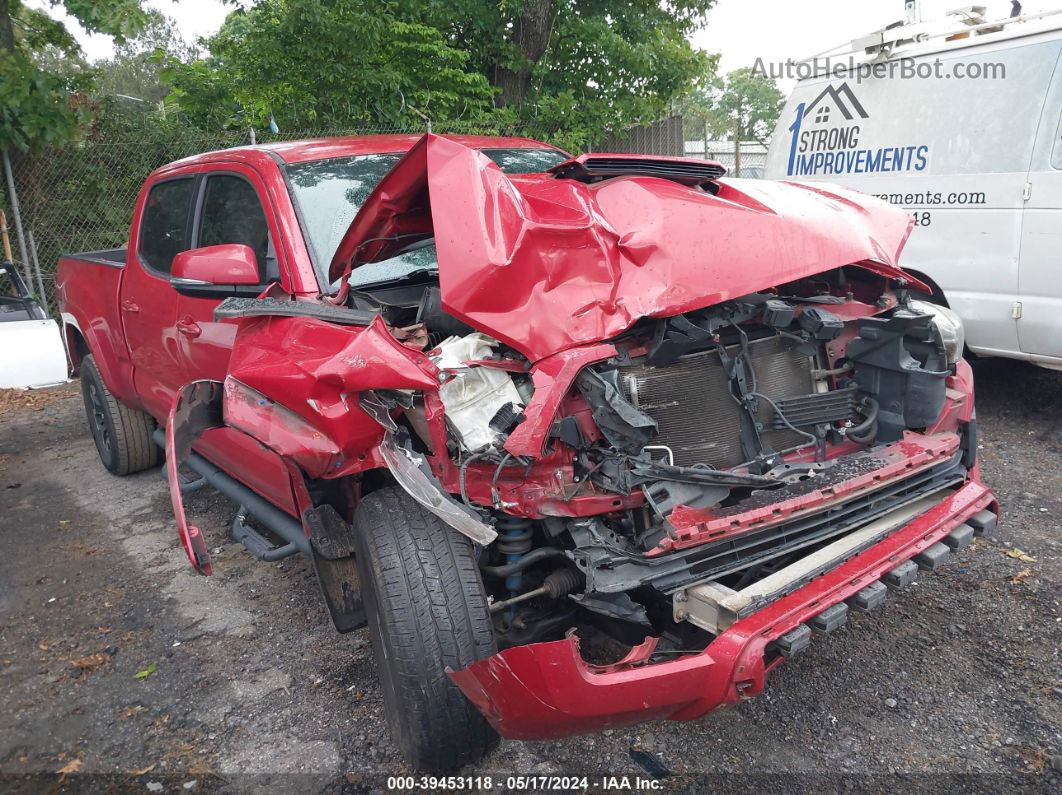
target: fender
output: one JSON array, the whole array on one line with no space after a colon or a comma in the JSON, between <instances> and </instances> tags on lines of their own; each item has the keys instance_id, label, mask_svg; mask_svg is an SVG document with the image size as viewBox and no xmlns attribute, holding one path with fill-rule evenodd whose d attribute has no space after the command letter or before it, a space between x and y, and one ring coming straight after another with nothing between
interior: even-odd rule
<instances>
[{"instance_id":1,"label":"fender","mask_svg":"<svg viewBox=\"0 0 1062 795\"><path fill-rule=\"evenodd\" d=\"M82 356L77 356L76 347L70 338L74 335L79 335L89 353L93 355L96 366L104 383L115 398L123 404L129 407L143 410L143 405L133 386L133 368L122 343L120 348L116 347L113 332L108 329L102 329L89 325L83 328L73 313L63 312L63 340L66 345L71 374L78 375Z\"/></svg>"},{"instance_id":2,"label":"fender","mask_svg":"<svg viewBox=\"0 0 1062 795\"><path fill-rule=\"evenodd\" d=\"M303 530L310 543L303 548L311 557L321 594L338 632L348 632L365 625L366 618L360 595L352 544L352 529L330 505L315 507L309 494L304 472L292 454L293 435L282 433L260 442L280 454L288 470ZM247 398L231 378L224 383L204 380L188 383L179 391L169 414L166 433L166 472L179 538L192 566L199 574L212 575L212 565L207 544L199 528L189 523L184 509L179 476L180 465L188 458L195 440L207 430L225 426L226 406L231 402L239 407ZM303 459L312 465L321 449L312 447L310 457ZM315 435L310 428L310 440Z\"/></svg>"},{"instance_id":3,"label":"fender","mask_svg":"<svg viewBox=\"0 0 1062 795\"><path fill-rule=\"evenodd\" d=\"M206 430L223 426L221 406L222 384L215 381L197 381L187 384L178 391L168 416L166 431L166 471L173 510L181 543L194 569L199 573L208 576L212 574L211 560L207 546L199 528L188 524L180 488L179 467L188 456L195 440Z\"/></svg>"}]
</instances>

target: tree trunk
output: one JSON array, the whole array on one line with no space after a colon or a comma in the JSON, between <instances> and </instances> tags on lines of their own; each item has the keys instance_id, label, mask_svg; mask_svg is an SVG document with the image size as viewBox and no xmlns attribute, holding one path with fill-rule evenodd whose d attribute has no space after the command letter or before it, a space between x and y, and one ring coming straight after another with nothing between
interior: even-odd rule
<instances>
[{"instance_id":1,"label":"tree trunk","mask_svg":"<svg viewBox=\"0 0 1062 795\"><path fill-rule=\"evenodd\" d=\"M0 50L7 51L14 51L14 39L13 26L10 11L10 4L9 0L0 0Z\"/></svg>"},{"instance_id":2,"label":"tree trunk","mask_svg":"<svg viewBox=\"0 0 1062 795\"><path fill-rule=\"evenodd\" d=\"M500 89L495 101L497 106L518 105L525 101L530 89L531 69L544 55L548 44L551 26L551 14L552 0L524 0L520 13L514 23L512 43L516 53L512 67L495 65L493 84Z\"/></svg>"}]
</instances>

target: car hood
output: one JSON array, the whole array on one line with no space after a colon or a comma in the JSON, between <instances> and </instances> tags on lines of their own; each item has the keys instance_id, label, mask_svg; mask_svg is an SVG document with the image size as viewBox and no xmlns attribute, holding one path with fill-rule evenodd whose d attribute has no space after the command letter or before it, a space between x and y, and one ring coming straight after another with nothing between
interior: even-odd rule
<instances>
[{"instance_id":1,"label":"car hood","mask_svg":"<svg viewBox=\"0 0 1062 795\"><path fill-rule=\"evenodd\" d=\"M545 174L509 176L480 151L429 133L410 149L374 190L348 229L331 265L330 279L346 277L353 267L390 258L415 241L435 236L442 302L445 311L498 339L535 361L569 348L615 337L641 318L677 315L853 263L889 278L917 281L900 270L896 262L913 224L908 214L876 199L830 185L734 179L717 179L708 190L653 176L621 176L590 183Z\"/></svg>"}]
</instances>

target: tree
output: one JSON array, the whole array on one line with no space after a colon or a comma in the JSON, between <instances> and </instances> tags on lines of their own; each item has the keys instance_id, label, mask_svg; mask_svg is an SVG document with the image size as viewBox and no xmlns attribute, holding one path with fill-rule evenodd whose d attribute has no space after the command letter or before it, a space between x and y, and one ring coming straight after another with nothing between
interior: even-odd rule
<instances>
[{"instance_id":1,"label":"tree","mask_svg":"<svg viewBox=\"0 0 1062 795\"><path fill-rule=\"evenodd\" d=\"M90 86L92 77L80 56L80 48L62 23L55 20L42 11L26 7L20 0L0 0L0 148L16 147L23 150L61 143L76 137L88 117L87 105L77 97ZM138 31L147 19L138 0L51 0L53 6L61 6L89 31L113 35L118 43Z\"/></svg>"},{"instance_id":2,"label":"tree","mask_svg":"<svg viewBox=\"0 0 1062 795\"><path fill-rule=\"evenodd\" d=\"M450 45L440 31L415 18L402 2L330 2L326 0L263 0L250 9L232 11L219 32L207 42L209 57L186 64L172 61L169 76L173 78L175 104L206 127L264 125L273 117L282 128L383 122L392 125L420 121L421 116L442 119L476 118L491 108L491 89L486 79L467 68L468 53Z\"/></svg>"},{"instance_id":3,"label":"tree","mask_svg":"<svg viewBox=\"0 0 1062 795\"><path fill-rule=\"evenodd\" d=\"M500 107L512 109L519 120L564 130L576 149L610 132L661 118L673 97L688 90L698 76L711 69L711 57L691 46L687 36L698 28L715 0L626 0L620 4L610 0L429 0L423 4L425 18L446 33L448 40L469 50L470 65L486 77L496 89L495 102Z\"/></svg>"},{"instance_id":4,"label":"tree","mask_svg":"<svg viewBox=\"0 0 1062 795\"><path fill-rule=\"evenodd\" d=\"M786 99L771 79L754 73L751 68L742 68L729 73L726 77L718 103L719 116L726 121L732 134L742 141L754 140L764 144L772 132Z\"/></svg>"},{"instance_id":5,"label":"tree","mask_svg":"<svg viewBox=\"0 0 1062 795\"><path fill-rule=\"evenodd\" d=\"M553 140L578 149L607 132L661 117L674 94L682 92L711 65L708 55L691 47L686 36L698 27L714 0L627 0L622 4L603 0L262 0L248 10L232 12L218 35L207 42L209 57L192 63L173 65L176 105L206 126L264 124L272 114L282 127L324 123L340 126L362 123L421 124L421 113L436 122L468 121L505 127L519 123L562 132Z\"/></svg>"},{"instance_id":6,"label":"tree","mask_svg":"<svg viewBox=\"0 0 1062 795\"><path fill-rule=\"evenodd\" d=\"M113 57L95 63L94 96L118 98L142 110L151 110L159 107L172 88L162 77L167 57L184 62L192 62L199 54L197 48L184 40L172 19L153 9L147 9L145 26L136 36L117 44Z\"/></svg>"},{"instance_id":7,"label":"tree","mask_svg":"<svg viewBox=\"0 0 1062 795\"><path fill-rule=\"evenodd\" d=\"M730 139L734 142L735 172L740 171L740 143L754 140L764 145L773 131L785 99L771 78L757 74L750 68L741 68L721 77L711 74L704 76L693 90L682 97L676 105L684 115L686 138L703 137L706 147L709 139Z\"/></svg>"}]
</instances>

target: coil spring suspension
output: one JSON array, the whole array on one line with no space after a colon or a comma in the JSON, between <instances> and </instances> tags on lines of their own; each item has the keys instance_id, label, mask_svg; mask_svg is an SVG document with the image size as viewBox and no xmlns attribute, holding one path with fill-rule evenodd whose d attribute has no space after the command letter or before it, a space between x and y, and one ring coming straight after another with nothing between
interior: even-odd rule
<instances>
[{"instance_id":1,"label":"coil spring suspension","mask_svg":"<svg viewBox=\"0 0 1062 795\"><path fill-rule=\"evenodd\" d=\"M532 547L532 523L530 519L504 515L497 518L496 525L499 535L497 543L498 549L505 557L506 563L513 563L519 561ZM506 577L506 587L510 593L515 594L520 591L522 584L522 573L517 572Z\"/></svg>"}]
</instances>

